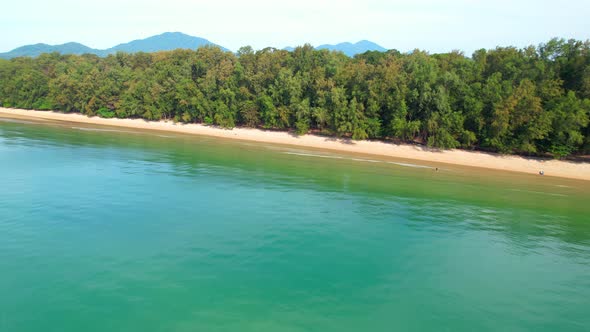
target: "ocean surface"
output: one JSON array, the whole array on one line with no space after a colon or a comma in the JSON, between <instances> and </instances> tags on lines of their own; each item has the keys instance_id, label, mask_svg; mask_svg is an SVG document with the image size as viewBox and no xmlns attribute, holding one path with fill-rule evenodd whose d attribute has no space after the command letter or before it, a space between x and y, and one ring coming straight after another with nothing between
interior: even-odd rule
<instances>
[{"instance_id":1,"label":"ocean surface","mask_svg":"<svg viewBox=\"0 0 590 332\"><path fill-rule=\"evenodd\" d=\"M41 123L0 118L0 332L44 331L413 331L590 331L590 182L459 167L211 138L64 123Z\"/></svg>"}]
</instances>

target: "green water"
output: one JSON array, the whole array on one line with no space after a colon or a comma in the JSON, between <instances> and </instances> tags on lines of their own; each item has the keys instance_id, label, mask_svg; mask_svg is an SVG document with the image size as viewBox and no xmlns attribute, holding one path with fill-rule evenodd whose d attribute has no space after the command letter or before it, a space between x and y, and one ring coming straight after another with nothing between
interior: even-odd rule
<instances>
[{"instance_id":1,"label":"green water","mask_svg":"<svg viewBox=\"0 0 590 332\"><path fill-rule=\"evenodd\" d=\"M338 154L285 147L170 134L158 134L66 124L39 124L0 119L0 331L499 331L589 331L590 322L590 182L469 169L452 166ZM441 167L440 171L414 165Z\"/></svg>"}]
</instances>

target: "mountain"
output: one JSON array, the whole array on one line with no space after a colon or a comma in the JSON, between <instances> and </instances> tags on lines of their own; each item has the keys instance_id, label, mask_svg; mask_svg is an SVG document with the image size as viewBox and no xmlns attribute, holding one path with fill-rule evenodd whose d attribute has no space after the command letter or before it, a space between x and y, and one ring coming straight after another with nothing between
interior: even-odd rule
<instances>
[{"instance_id":1,"label":"mountain","mask_svg":"<svg viewBox=\"0 0 590 332\"><path fill-rule=\"evenodd\" d=\"M195 49L199 47L209 45L218 47L225 51L229 51L227 49L202 38L190 36L179 32L167 32L162 34L146 38L146 39L135 40L128 43L120 44L106 50L94 49L78 43L73 42L59 45L36 44L23 46L6 53L0 53L0 58L8 59L21 56L36 57L43 53L58 52L62 54L95 54L99 56L105 56L109 54L113 54L120 51L129 53L166 51L180 48L187 49Z\"/></svg>"},{"instance_id":2,"label":"mountain","mask_svg":"<svg viewBox=\"0 0 590 332\"><path fill-rule=\"evenodd\" d=\"M4 53L0 53L0 58L8 59L16 57L27 56L32 57L36 57L43 53L47 53L58 52L64 54L76 54L78 55L88 53L97 54L100 50L93 49L82 44L78 43L71 42L66 44L56 45L51 45L40 43L32 45L28 45L17 48L9 52Z\"/></svg>"},{"instance_id":3,"label":"mountain","mask_svg":"<svg viewBox=\"0 0 590 332\"><path fill-rule=\"evenodd\" d=\"M338 51L342 52L348 56L352 57L357 54L361 54L367 51L378 51L383 52L388 50L377 44L367 40L363 40L354 44L347 42L336 44L337 45L326 44L316 47L317 50L324 49Z\"/></svg>"},{"instance_id":4,"label":"mountain","mask_svg":"<svg viewBox=\"0 0 590 332\"><path fill-rule=\"evenodd\" d=\"M43 53L57 52L63 54L94 54L100 56L104 56L118 52L134 53L139 52L150 52L165 51L177 49L195 49L207 45L219 47L224 51L229 51L229 50L206 39L192 36L178 32L167 32L162 34L117 45L113 47L103 50L91 48L79 43L70 42L65 44L57 45L38 44L22 46L6 53L0 53L0 58L8 59L21 56L36 57ZM375 43L366 40L362 40L354 44L347 42L334 45L326 44L316 47L316 49L324 49L340 51L350 57L369 51L386 51L386 49ZM286 47L284 50L293 51L294 47Z\"/></svg>"},{"instance_id":5,"label":"mountain","mask_svg":"<svg viewBox=\"0 0 590 332\"><path fill-rule=\"evenodd\" d=\"M349 42L345 42L333 45L331 44L325 44L315 47L316 51L317 50L325 49L333 51L339 51L350 57L352 57L357 54L361 54L367 51L377 51L384 52L388 50L383 47L370 41L363 40L353 44ZM289 46L282 49L291 52L296 48Z\"/></svg>"},{"instance_id":6,"label":"mountain","mask_svg":"<svg viewBox=\"0 0 590 332\"><path fill-rule=\"evenodd\" d=\"M128 43L120 44L105 51L109 54L114 53L119 51L128 53L143 52L150 52L165 51L177 49L196 49L196 48L209 45L218 47L225 51L229 51L225 48L215 44L203 38L195 37L178 32L167 32L162 34L150 37L145 39L135 40Z\"/></svg>"}]
</instances>

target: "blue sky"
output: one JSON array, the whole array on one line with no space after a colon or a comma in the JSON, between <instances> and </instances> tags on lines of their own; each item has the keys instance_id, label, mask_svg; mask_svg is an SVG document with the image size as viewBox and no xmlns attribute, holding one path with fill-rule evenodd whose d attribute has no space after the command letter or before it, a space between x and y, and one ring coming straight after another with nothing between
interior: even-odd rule
<instances>
[{"instance_id":1,"label":"blue sky","mask_svg":"<svg viewBox=\"0 0 590 332\"><path fill-rule=\"evenodd\" d=\"M2 6L3 17L0 21L0 53L22 45L42 42L54 44L76 41L95 48L107 48L116 44L146 37L168 31L178 31L205 38L233 50L245 45L252 45L256 50L267 46L280 47L308 44L316 45L368 39L385 47L406 51L418 48L433 52L442 52L458 49L469 55L476 49L510 45L519 46L536 45L553 37L573 38L585 40L590 38L590 0L547 1L543 0L502 0L488 1L466 0L390 0L386 1L370 0L300 0L296 1L264 0L229 1L225 0L196 1L178 0L97 0L93 1L71 0L38 1L19 0L5 2Z\"/></svg>"}]
</instances>

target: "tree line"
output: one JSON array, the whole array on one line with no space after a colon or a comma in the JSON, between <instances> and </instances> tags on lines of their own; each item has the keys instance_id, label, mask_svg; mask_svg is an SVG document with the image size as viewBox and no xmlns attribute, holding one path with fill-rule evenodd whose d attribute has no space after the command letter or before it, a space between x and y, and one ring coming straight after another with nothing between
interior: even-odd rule
<instances>
[{"instance_id":1,"label":"tree line","mask_svg":"<svg viewBox=\"0 0 590 332\"><path fill-rule=\"evenodd\" d=\"M188 123L204 123L225 127L244 126L280 130L292 130L300 134L311 132L355 139L378 139L418 143L439 148L461 148L530 155L552 155L559 158L574 154L590 153L590 41L554 39L535 47L501 47L491 50L477 50L470 58L458 51L442 54L431 54L418 50L408 53L392 50L385 52L368 52L350 58L341 53L315 49L307 44L291 52L272 48L255 51L250 47L242 47L236 54L213 47L152 53L118 54L108 56L44 54L36 58L23 57L0 61L0 105L7 107L81 113L91 116L169 120Z\"/></svg>"}]
</instances>

